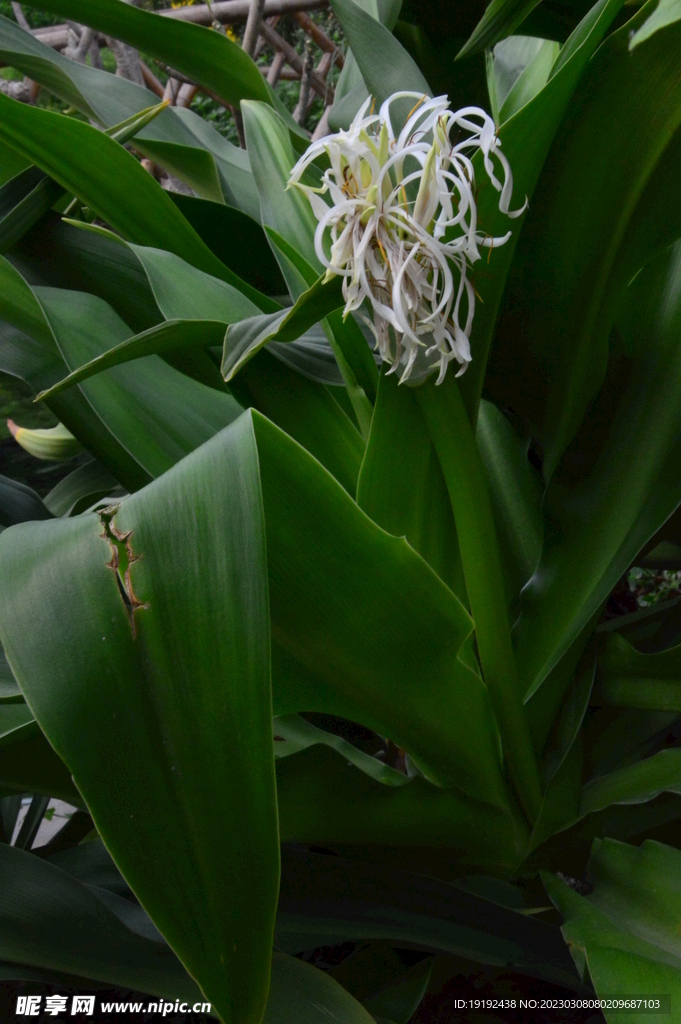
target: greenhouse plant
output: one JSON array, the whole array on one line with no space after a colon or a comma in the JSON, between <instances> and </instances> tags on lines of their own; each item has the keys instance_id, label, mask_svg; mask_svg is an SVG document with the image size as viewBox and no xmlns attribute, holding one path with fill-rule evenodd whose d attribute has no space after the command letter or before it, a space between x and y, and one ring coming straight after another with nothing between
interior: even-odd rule
<instances>
[{"instance_id":1,"label":"greenhouse plant","mask_svg":"<svg viewBox=\"0 0 681 1024\"><path fill-rule=\"evenodd\" d=\"M52 109L0 96L0 370L21 380L60 423L49 430L13 426L17 441L40 458L81 457L48 495L0 476L0 979L92 991L122 989L149 994L174 1009L205 1004L223 1024L404 1024L422 1011L438 963L488 965L528 976L529 992L561 991L610 1020L649 1021L651 1005L681 1020L681 597L622 608L616 599L630 570L681 566L681 7L676 0L491 0L491 4L329 0L348 47L325 133L311 140L237 39L118 0L40 0L39 9L132 46L234 108L245 148L228 141L194 111L157 102L146 87L59 54L9 18L0 18L0 60L56 98ZM47 845L31 847L52 797L78 809ZM350 955L322 971L300 954L346 944ZM187 188L166 192L142 161L164 168ZM32 799L17 837L17 814L26 795Z\"/></svg>"}]
</instances>

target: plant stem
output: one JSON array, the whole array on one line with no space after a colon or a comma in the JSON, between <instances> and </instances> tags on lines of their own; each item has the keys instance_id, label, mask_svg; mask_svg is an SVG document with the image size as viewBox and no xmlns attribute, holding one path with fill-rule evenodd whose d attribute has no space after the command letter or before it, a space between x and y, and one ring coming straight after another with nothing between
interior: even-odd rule
<instances>
[{"instance_id":1,"label":"plant stem","mask_svg":"<svg viewBox=\"0 0 681 1024\"><path fill-rule=\"evenodd\" d=\"M518 679L503 588L501 563L486 479L474 435L457 381L449 374L439 387L430 380L414 392L429 429L443 472L455 519L471 613L475 623L476 639L483 673L498 723L510 776L523 809L531 822L535 821L541 802L541 789L536 761Z\"/></svg>"}]
</instances>

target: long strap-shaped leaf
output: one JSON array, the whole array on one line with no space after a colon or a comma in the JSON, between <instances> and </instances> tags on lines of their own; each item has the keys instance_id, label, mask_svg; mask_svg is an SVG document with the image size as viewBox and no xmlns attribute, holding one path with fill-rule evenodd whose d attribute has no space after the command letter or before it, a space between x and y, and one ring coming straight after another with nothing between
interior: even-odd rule
<instances>
[{"instance_id":1,"label":"long strap-shaped leaf","mask_svg":"<svg viewBox=\"0 0 681 1024\"><path fill-rule=\"evenodd\" d=\"M469 602L475 625L477 644L484 676L494 708L511 776L526 814L531 821L535 821L541 802L541 787L514 657L504 591L504 582L488 488L475 439L457 382L451 375L439 388L430 380L414 392L429 429L440 463L454 513Z\"/></svg>"},{"instance_id":2,"label":"long strap-shaped leaf","mask_svg":"<svg viewBox=\"0 0 681 1024\"><path fill-rule=\"evenodd\" d=\"M542 90L499 130L499 137L514 174L514 197L512 208L521 206L525 195L531 199L555 134L564 115L576 86L591 58L623 4L623 0L599 0L579 24L564 47L565 59L558 59L554 73ZM520 233L520 223L514 221L512 237L506 245L491 254L489 273L472 276L483 303L477 308L471 339L473 361L461 383L462 391L471 419L475 422L498 312L508 273ZM479 221L491 235L503 235L508 229L509 221L498 209L498 193L488 185L480 190L478 209ZM482 161L476 159L474 166L480 182L484 180Z\"/></svg>"},{"instance_id":3,"label":"long strap-shaped leaf","mask_svg":"<svg viewBox=\"0 0 681 1024\"><path fill-rule=\"evenodd\" d=\"M72 192L125 237L138 244L156 246L181 256L193 265L234 285L257 302L259 294L217 259L159 185L123 147L89 124L58 114L19 103L0 94L0 138L28 158L66 189Z\"/></svg>"},{"instance_id":4,"label":"long strap-shaped leaf","mask_svg":"<svg viewBox=\"0 0 681 1024\"><path fill-rule=\"evenodd\" d=\"M270 93L259 70L241 47L222 34L208 30L201 26L162 17L126 4L120 0L45 0L41 8L89 26L125 42L170 65L200 84L209 87L228 102L238 105L241 99L248 98L271 102Z\"/></svg>"},{"instance_id":5,"label":"long strap-shaped leaf","mask_svg":"<svg viewBox=\"0 0 681 1024\"><path fill-rule=\"evenodd\" d=\"M41 532L37 523L2 535L3 583L0 616L8 659L49 739L73 773L102 836L132 888L226 1023L259 1020L266 1002L278 879L278 846L271 721L267 568L257 449L250 419L245 417L177 469L107 514L60 521L55 532ZM48 621L55 625L68 607L72 642L56 656ZM43 591L38 609L33 586Z\"/></svg>"}]
</instances>

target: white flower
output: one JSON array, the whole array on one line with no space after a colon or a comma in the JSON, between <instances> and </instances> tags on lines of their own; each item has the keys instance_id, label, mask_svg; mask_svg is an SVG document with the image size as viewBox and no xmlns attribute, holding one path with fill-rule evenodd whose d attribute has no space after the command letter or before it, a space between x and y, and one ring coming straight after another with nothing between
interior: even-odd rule
<instances>
[{"instance_id":1,"label":"white flower","mask_svg":"<svg viewBox=\"0 0 681 1024\"><path fill-rule=\"evenodd\" d=\"M480 258L480 249L501 246L512 236L492 237L478 229L473 155L481 149L485 171L493 187L500 193L498 208L512 219L526 210L509 211L513 185L511 169L502 151L493 120L482 110L472 106L452 113L446 96L429 99L417 93L398 92L385 101L377 114L368 113L370 99L362 106L348 130L324 138L311 145L292 170L289 183L306 194L318 222L315 238L316 253L330 275L342 275L346 317L368 300L373 310L372 328L382 360L392 364L391 373L402 365L401 382L410 377L419 351L438 354L440 384L452 358L460 364L459 377L471 360L469 341L475 306L475 292L467 276L468 267ZM391 104L407 97L417 102L396 138L391 121ZM307 166L325 153L330 163L317 189L301 181Z\"/></svg>"}]
</instances>

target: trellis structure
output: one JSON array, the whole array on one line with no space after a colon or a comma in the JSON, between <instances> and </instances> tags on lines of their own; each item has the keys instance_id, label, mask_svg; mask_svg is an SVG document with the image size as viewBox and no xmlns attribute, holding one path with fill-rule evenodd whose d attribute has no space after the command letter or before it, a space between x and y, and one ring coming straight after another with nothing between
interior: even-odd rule
<instances>
[{"instance_id":1,"label":"trellis structure","mask_svg":"<svg viewBox=\"0 0 681 1024\"><path fill-rule=\"evenodd\" d=\"M275 52L270 64L258 65L269 84L274 87L280 79L299 80L301 84L299 101L292 115L302 126L316 96L322 97L324 111L312 138L322 137L328 130L328 113L334 101L334 92L329 80L331 69L335 66L343 68L344 53L311 17L309 11L328 9L328 0L243 0L221 0L215 3L190 5L159 11L160 16L214 27L222 32L228 26L251 22L246 33L256 39L252 54L256 62L267 45ZM109 46L116 57L118 73L144 85L158 96L174 105L188 107L201 87L168 67L168 80L164 85L133 49L73 22L30 30L19 2L12 6L18 22L38 40L74 59L84 63L89 54L92 65L101 67L99 46ZM307 36L305 52L302 56L276 28L283 17L292 17ZM29 79L21 83L11 83L15 97L29 102L35 98L35 89ZM322 53L315 64L314 51ZM216 95L211 97L218 102L223 103Z\"/></svg>"}]
</instances>

